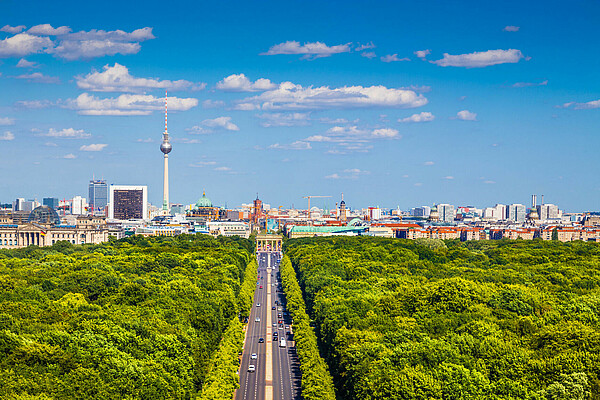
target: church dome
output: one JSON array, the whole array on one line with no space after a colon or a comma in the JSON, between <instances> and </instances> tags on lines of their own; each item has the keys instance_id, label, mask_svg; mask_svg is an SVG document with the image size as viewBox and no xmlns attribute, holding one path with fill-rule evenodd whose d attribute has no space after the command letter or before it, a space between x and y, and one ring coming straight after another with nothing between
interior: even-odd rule
<instances>
[{"instance_id":1,"label":"church dome","mask_svg":"<svg viewBox=\"0 0 600 400\"><path fill-rule=\"evenodd\" d=\"M213 206L212 203L210 199L206 197L205 193L203 191L203 195L196 203L196 208L200 208L211 207Z\"/></svg>"}]
</instances>

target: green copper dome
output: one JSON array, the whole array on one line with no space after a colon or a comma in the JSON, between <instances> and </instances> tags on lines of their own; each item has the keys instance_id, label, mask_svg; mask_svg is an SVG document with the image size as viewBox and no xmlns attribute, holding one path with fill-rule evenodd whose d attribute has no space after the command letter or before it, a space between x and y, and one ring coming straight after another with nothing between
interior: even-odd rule
<instances>
[{"instance_id":1,"label":"green copper dome","mask_svg":"<svg viewBox=\"0 0 600 400\"><path fill-rule=\"evenodd\" d=\"M212 203L210 199L206 197L205 193L203 191L203 196L198 200L195 206L197 208L212 207Z\"/></svg>"}]
</instances>

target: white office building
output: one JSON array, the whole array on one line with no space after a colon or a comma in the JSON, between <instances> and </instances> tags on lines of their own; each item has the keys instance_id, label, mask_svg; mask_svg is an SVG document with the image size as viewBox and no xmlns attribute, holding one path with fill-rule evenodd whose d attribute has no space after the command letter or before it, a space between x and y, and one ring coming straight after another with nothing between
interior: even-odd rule
<instances>
[{"instance_id":1,"label":"white office building","mask_svg":"<svg viewBox=\"0 0 600 400\"><path fill-rule=\"evenodd\" d=\"M439 221L450 223L454 222L455 216L455 209L453 205L447 204L438 204L437 206L439 217Z\"/></svg>"},{"instance_id":2,"label":"white office building","mask_svg":"<svg viewBox=\"0 0 600 400\"><path fill-rule=\"evenodd\" d=\"M525 222L526 216L526 206L522 204L512 204L507 207L507 214L506 219L511 221L518 222L520 223Z\"/></svg>"}]
</instances>

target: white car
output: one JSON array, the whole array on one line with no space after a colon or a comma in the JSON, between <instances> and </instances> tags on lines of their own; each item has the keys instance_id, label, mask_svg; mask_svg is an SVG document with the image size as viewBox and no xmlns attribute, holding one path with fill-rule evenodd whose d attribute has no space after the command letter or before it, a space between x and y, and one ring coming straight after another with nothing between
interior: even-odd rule
<instances>
[{"instance_id":1,"label":"white car","mask_svg":"<svg viewBox=\"0 0 600 400\"><path fill-rule=\"evenodd\" d=\"M257 359L257 354L256 353L252 353L250 358L253 359Z\"/></svg>"},{"instance_id":2,"label":"white car","mask_svg":"<svg viewBox=\"0 0 600 400\"><path fill-rule=\"evenodd\" d=\"M260 318L258 317L256 317L255 320L255 322L260 322Z\"/></svg>"},{"instance_id":3,"label":"white car","mask_svg":"<svg viewBox=\"0 0 600 400\"><path fill-rule=\"evenodd\" d=\"M262 304L258 303L257 302L256 307L260 307L261 305Z\"/></svg>"},{"instance_id":4,"label":"white car","mask_svg":"<svg viewBox=\"0 0 600 400\"><path fill-rule=\"evenodd\" d=\"M250 366L249 364L248 371L249 372L255 372L256 368L255 365L251 364Z\"/></svg>"}]
</instances>

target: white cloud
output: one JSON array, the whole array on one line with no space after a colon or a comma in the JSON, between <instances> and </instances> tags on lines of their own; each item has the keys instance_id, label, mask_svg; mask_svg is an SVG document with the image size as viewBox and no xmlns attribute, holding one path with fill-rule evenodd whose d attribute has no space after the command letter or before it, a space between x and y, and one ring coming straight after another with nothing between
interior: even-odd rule
<instances>
[{"instance_id":1,"label":"white cloud","mask_svg":"<svg viewBox=\"0 0 600 400\"><path fill-rule=\"evenodd\" d=\"M333 147L328 152L332 154L345 154L351 152L366 152L373 147L368 144L376 140L381 140L398 139L402 137L399 134L398 130L390 128L380 128L372 129L360 128L356 126L335 126L327 130L324 134L312 135L302 140L302 142L317 143L326 143Z\"/></svg>"},{"instance_id":2,"label":"white cloud","mask_svg":"<svg viewBox=\"0 0 600 400\"><path fill-rule=\"evenodd\" d=\"M432 161L427 161L425 162L424 163L425 166L430 166L436 164Z\"/></svg>"},{"instance_id":3,"label":"white cloud","mask_svg":"<svg viewBox=\"0 0 600 400\"><path fill-rule=\"evenodd\" d=\"M336 173L329 175L325 176L325 179L350 179L354 180L359 178L361 176L370 174L370 171L361 170L357 168L354 168L350 169L346 169L344 170L340 173Z\"/></svg>"},{"instance_id":4,"label":"white cloud","mask_svg":"<svg viewBox=\"0 0 600 400\"><path fill-rule=\"evenodd\" d=\"M309 150L312 148L310 143L305 141L296 141L290 144L282 144L276 143L272 145L269 146L269 149L293 150Z\"/></svg>"},{"instance_id":5,"label":"white cloud","mask_svg":"<svg viewBox=\"0 0 600 400\"><path fill-rule=\"evenodd\" d=\"M191 167L198 168L202 168L202 167L215 165L218 164L214 161L201 161L194 163L188 165Z\"/></svg>"},{"instance_id":6,"label":"white cloud","mask_svg":"<svg viewBox=\"0 0 600 400\"><path fill-rule=\"evenodd\" d=\"M106 115L119 116L142 115L148 115L155 111L160 111L164 110L164 98L150 95L132 94L123 94L115 98L98 98L87 93L83 93L75 99L69 99L65 107L77 110L80 115ZM185 111L198 105L198 100L195 98L188 98L168 97L169 110L176 111Z\"/></svg>"},{"instance_id":7,"label":"white cloud","mask_svg":"<svg viewBox=\"0 0 600 400\"><path fill-rule=\"evenodd\" d=\"M457 113L456 119L467 121L475 121L477 117L477 114L469 111L467 110L462 110Z\"/></svg>"},{"instance_id":8,"label":"white cloud","mask_svg":"<svg viewBox=\"0 0 600 400\"><path fill-rule=\"evenodd\" d=\"M81 151L92 152L96 152L101 151L109 144L91 144L87 145L83 145L78 149Z\"/></svg>"},{"instance_id":9,"label":"white cloud","mask_svg":"<svg viewBox=\"0 0 600 400\"><path fill-rule=\"evenodd\" d=\"M137 138L137 142L142 143L153 143L154 141L154 139L150 138L143 139L139 138L138 140Z\"/></svg>"},{"instance_id":10,"label":"white cloud","mask_svg":"<svg viewBox=\"0 0 600 400\"><path fill-rule=\"evenodd\" d=\"M305 126L309 124L310 118L308 113L265 113L256 116L264 121L260 123L263 127L300 126Z\"/></svg>"},{"instance_id":11,"label":"white cloud","mask_svg":"<svg viewBox=\"0 0 600 400\"><path fill-rule=\"evenodd\" d=\"M39 72L35 72L35 73L28 74L24 74L17 76L13 77L16 79L21 79L26 80L30 82L45 83L60 83L60 79L57 77L48 76L43 74Z\"/></svg>"},{"instance_id":12,"label":"white cloud","mask_svg":"<svg viewBox=\"0 0 600 400\"><path fill-rule=\"evenodd\" d=\"M0 126L14 125L15 120L14 118L4 117L0 117Z\"/></svg>"},{"instance_id":13,"label":"white cloud","mask_svg":"<svg viewBox=\"0 0 600 400\"><path fill-rule=\"evenodd\" d=\"M486 184L495 184L496 182L492 180L487 180L483 182Z\"/></svg>"},{"instance_id":14,"label":"white cloud","mask_svg":"<svg viewBox=\"0 0 600 400\"><path fill-rule=\"evenodd\" d=\"M303 54L303 59L326 57L328 57L334 54L351 52L350 44L336 45L331 47L321 42L307 43L303 45L296 41L288 41L273 46L266 52L259 55L299 54Z\"/></svg>"},{"instance_id":15,"label":"white cloud","mask_svg":"<svg viewBox=\"0 0 600 400\"><path fill-rule=\"evenodd\" d=\"M422 50L416 51L414 53L417 57L421 59L425 59L431 52L431 50L427 49L426 50Z\"/></svg>"},{"instance_id":16,"label":"white cloud","mask_svg":"<svg viewBox=\"0 0 600 400\"><path fill-rule=\"evenodd\" d=\"M140 93L146 90L155 89L175 90L202 89L205 87L205 83L196 84L192 82L184 80L171 81L169 80L161 80L154 78L137 78L129 74L128 68L115 62L114 66L105 65L102 72L94 71L85 76L76 76L77 85L80 89L93 91L106 92L127 92Z\"/></svg>"},{"instance_id":17,"label":"white cloud","mask_svg":"<svg viewBox=\"0 0 600 400\"><path fill-rule=\"evenodd\" d=\"M562 108L569 108L573 106L574 106L574 109L595 109L600 108L600 99L583 103L575 102L571 102L565 103L561 106L558 107Z\"/></svg>"},{"instance_id":18,"label":"white cloud","mask_svg":"<svg viewBox=\"0 0 600 400\"><path fill-rule=\"evenodd\" d=\"M66 155L61 158L68 159L73 159L77 158L74 154L70 153Z\"/></svg>"},{"instance_id":19,"label":"white cloud","mask_svg":"<svg viewBox=\"0 0 600 400\"><path fill-rule=\"evenodd\" d=\"M434 121L435 117L432 113L428 112L422 112L418 114L414 114L409 117L399 119L398 122L405 123L410 123L410 122L414 123L427 122Z\"/></svg>"},{"instance_id":20,"label":"white cloud","mask_svg":"<svg viewBox=\"0 0 600 400\"><path fill-rule=\"evenodd\" d=\"M65 128L58 131L52 128L50 128L48 132L49 133L37 135L39 136L43 136L56 138L77 139L83 139L90 138L91 134L86 132L83 130L77 130L73 128Z\"/></svg>"},{"instance_id":21,"label":"white cloud","mask_svg":"<svg viewBox=\"0 0 600 400\"><path fill-rule=\"evenodd\" d=\"M24 25L15 26L13 27L9 25L6 25L1 28L0 27L0 31L9 33L14 34L20 33L22 31L27 27Z\"/></svg>"},{"instance_id":22,"label":"white cloud","mask_svg":"<svg viewBox=\"0 0 600 400\"><path fill-rule=\"evenodd\" d=\"M371 59L376 57L376 53L371 51L372 52L365 52L361 53L361 56L367 58Z\"/></svg>"},{"instance_id":23,"label":"white cloud","mask_svg":"<svg viewBox=\"0 0 600 400\"><path fill-rule=\"evenodd\" d=\"M548 84L548 80L543 80L545 81L537 82L517 82L512 85L510 85L514 88L532 87L537 86L545 86Z\"/></svg>"},{"instance_id":24,"label":"white cloud","mask_svg":"<svg viewBox=\"0 0 600 400\"><path fill-rule=\"evenodd\" d=\"M418 183L414 183L414 187L415 186L419 187L423 185L421 182L416 182Z\"/></svg>"},{"instance_id":25,"label":"white cloud","mask_svg":"<svg viewBox=\"0 0 600 400\"><path fill-rule=\"evenodd\" d=\"M24 33L20 33L10 37L9 37L0 41L0 58L21 57L46 51L53 47L54 43L47 37L41 37Z\"/></svg>"},{"instance_id":26,"label":"white cloud","mask_svg":"<svg viewBox=\"0 0 600 400\"><path fill-rule=\"evenodd\" d=\"M514 26L508 25L510 26L505 26L503 29L503 31L510 32L515 32L519 31L520 27L516 26Z\"/></svg>"},{"instance_id":27,"label":"white cloud","mask_svg":"<svg viewBox=\"0 0 600 400\"><path fill-rule=\"evenodd\" d=\"M62 26L57 28L53 28L50 24L42 24L34 26L27 31L27 33L35 35L44 36L54 36L63 35L67 34L71 32L70 28L66 26Z\"/></svg>"},{"instance_id":28,"label":"white cloud","mask_svg":"<svg viewBox=\"0 0 600 400\"><path fill-rule=\"evenodd\" d=\"M229 167L223 166L219 167L214 168L215 171L223 171L225 172L233 170Z\"/></svg>"},{"instance_id":29,"label":"white cloud","mask_svg":"<svg viewBox=\"0 0 600 400\"><path fill-rule=\"evenodd\" d=\"M392 138L398 136L398 130L390 128L379 128L381 129L376 129L372 131L372 133L373 137L380 138Z\"/></svg>"},{"instance_id":30,"label":"white cloud","mask_svg":"<svg viewBox=\"0 0 600 400\"><path fill-rule=\"evenodd\" d=\"M224 106L225 105L224 101L216 100L211 100L209 99L202 102L202 107L206 109L213 108L219 108Z\"/></svg>"},{"instance_id":31,"label":"white cloud","mask_svg":"<svg viewBox=\"0 0 600 400\"><path fill-rule=\"evenodd\" d=\"M57 147L59 146L55 143L51 142L48 142L44 143L45 146L50 147Z\"/></svg>"},{"instance_id":32,"label":"white cloud","mask_svg":"<svg viewBox=\"0 0 600 400\"><path fill-rule=\"evenodd\" d=\"M448 180L452 180L455 178L452 176L445 176L444 179Z\"/></svg>"},{"instance_id":33,"label":"white cloud","mask_svg":"<svg viewBox=\"0 0 600 400\"><path fill-rule=\"evenodd\" d=\"M349 123L350 121L344 118L336 118L334 119L326 117L324 117L319 119L319 120L321 123L330 124L342 124ZM358 122L358 120L354 121L357 122Z\"/></svg>"},{"instance_id":34,"label":"white cloud","mask_svg":"<svg viewBox=\"0 0 600 400\"><path fill-rule=\"evenodd\" d=\"M258 95L240 100L235 108L243 110L261 109L266 110L297 110L320 109L346 108L383 107L406 108L412 108L425 105L428 101L422 94L418 94L411 90L396 88L388 88L384 86L372 86L368 87L356 86L347 86L332 89L326 86L316 87L305 87L288 82L283 82L276 89L267 91Z\"/></svg>"},{"instance_id":35,"label":"white cloud","mask_svg":"<svg viewBox=\"0 0 600 400\"><path fill-rule=\"evenodd\" d=\"M467 54L451 55L445 52L443 59L431 62L440 66L447 67L447 66L473 68L478 68L507 63L518 63L524 56L520 50L513 49L503 50L499 49L497 50L490 50L482 52L475 52Z\"/></svg>"},{"instance_id":36,"label":"white cloud","mask_svg":"<svg viewBox=\"0 0 600 400\"><path fill-rule=\"evenodd\" d=\"M410 61L410 59L405 57L406 58L398 58L398 55L396 54L392 54L390 55L386 55L382 57L381 56L381 61L386 63L404 61Z\"/></svg>"},{"instance_id":37,"label":"white cloud","mask_svg":"<svg viewBox=\"0 0 600 400\"><path fill-rule=\"evenodd\" d=\"M203 125L212 128L223 129L231 131L239 131L239 127L235 124L231 122L231 117L221 116L223 117L219 117L212 119L207 119L202 122Z\"/></svg>"},{"instance_id":38,"label":"white cloud","mask_svg":"<svg viewBox=\"0 0 600 400\"><path fill-rule=\"evenodd\" d=\"M52 51L56 56L67 60L87 59L109 55L121 54L125 55L138 53L141 47L139 42L155 38L152 32L152 28L147 27L129 32L118 30L112 31L96 30L75 32L60 36L60 43Z\"/></svg>"},{"instance_id":39,"label":"white cloud","mask_svg":"<svg viewBox=\"0 0 600 400\"><path fill-rule=\"evenodd\" d=\"M22 57L16 65L16 67L21 68L38 68L39 66L39 64L35 62L31 62L23 58Z\"/></svg>"},{"instance_id":40,"label":"white cloud","mask_svg":"<svg viewBox=\"0 0 600 400\"><path fill-rule=\"evenodd\" d=\"M358 44L356 48L354 50L357 52L364 51L362 50L372 49L376 47L373 42L369 42L369 43L362 45Z\"/></svg>"},{"instance_id":41,"label":"white cloud","mask_svg":"<svg viewBox=\"0 0 600 400\"><path fill-rule=\"evenodd\" d=\"M243 92L263 91L275 89L278 86L268 79L262 78L258 79L254 82L252 82L243 74L233 74L220 81L215 85L217 89L226 91Z\"/></svg>"},{"instance_id":42,"label":"white cloud","mask_svg":"<svg viewBox=\"0 0 600 400\"><path fill-rule=\"evenodd\" d=\"M0 136L0 141L11 141L15 139L15 137L13 133L9 131L5 131L3 135Z\"/></svg>"},{"instance_id":43,"label":"white cloud","mask_svg":"<svg viewBox=\"0 0 600 400\"><path fill-rule=\"evenodd\" d=\"M53 106L54 104L52 101L48 100L33 100L29 101L25 100L26 101L19 101L15 102L15 107L19 108L32 109L38 109L47 108Z\"/></svg>"}]
</instances>

